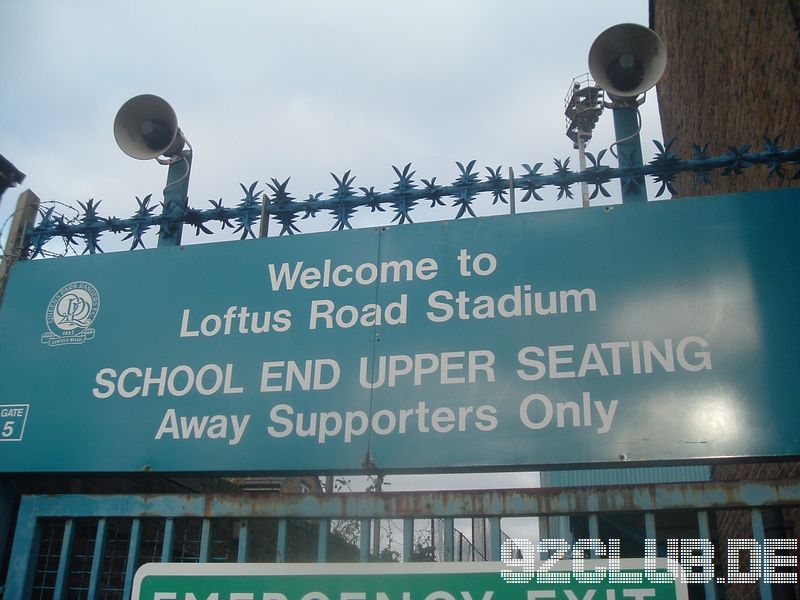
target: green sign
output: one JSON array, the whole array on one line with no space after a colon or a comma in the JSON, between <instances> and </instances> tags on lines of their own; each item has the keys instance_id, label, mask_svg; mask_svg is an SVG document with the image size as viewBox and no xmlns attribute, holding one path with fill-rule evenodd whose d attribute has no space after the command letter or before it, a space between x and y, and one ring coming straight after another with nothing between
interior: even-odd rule
<instances>
[{"instance_id":1,"label":"green sign","mask_svg":"<svg viewBox=\"0 0 800 600\"><path fill-rule=\"evenodd\" d=\"M514 600L589 600L602 598L606 600L687 600L686 583L650 583L641 568L637 573L623 566L617 578L635 582L610 582L608 576L597 578L597 583L578 583L571 572L560 573L566 579L564 583L528 581L513 584L501 576L502 563L443 563L355 564L167 564L151 563L139 568L134 581L132 600ZM587 560L586 573L592 568Z\"/></svg>"},{"instance_id":2,"label":"green sign","mask_svg":"<svg viewBox=\"0 0 800 600\"><path fill-rule=\"evenodd\" d=\"M800 291L799 192L786 191L549 212L24 262L13 267L0 318L0 472L345 472L370 467L386 470L469 469L800 455L800 405L795 400L796 365L800 363Z\"/></svg>"}]
</instances>

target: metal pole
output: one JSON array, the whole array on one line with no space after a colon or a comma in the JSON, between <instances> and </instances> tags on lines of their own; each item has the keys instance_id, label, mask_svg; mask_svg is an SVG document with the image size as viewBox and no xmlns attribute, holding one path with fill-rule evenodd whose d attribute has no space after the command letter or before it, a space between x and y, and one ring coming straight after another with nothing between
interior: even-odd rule
<instances>
[{"instance_id":1,"label":"metal pole","mask_svg":"<svg viewBox=\"0 0 800 600\"><path fill-rule=\"evenodd\" d=\"M14 520L15 504L17 489L9 481L0 480L0 564L4 563L6 549L8 546L8 541L13 532L12 524Z\"/></svg>"},{"instance_id":2,"label":"metal pole","mask_svg":"<svg viewBox=\"0 0 800 600\"><path fill-rule=\"evenodd\" d=\"M586 141L579 131L577 137L577 144L579 155L579 166L580 172L586 171L586 155L585 157ZM582 206L585 208L590 207L588 182L582 180L581 184Z\"/></svg>"},{"instance_id":3,"label":"metal pole","mask_svg":"<svg viewBox=\"0 0 800 600\"><path fill-rule=\"evenodd\" d=\"M763 518L762 510L754 507L751 511L751 524L753 533L753 537L763 548L765 536L766 537ZM772 586L761 577L758 584L761 600L773 600L772 590Z\"/></svg>"},{"instance_id":4,"label":"metal pole","mask_svg":"<svg viewBox=\"0 0 800 600\"><path fill-rule=\"evenodd\" d=\"M406 563L413 561L414 538L414 518L403 518L403 552L402 561Z\"/></svg>"},{"instance_id":5,"label":"metal pole","mask_svg":"<svg viewBox=\"0 0 800 600\"><path fill-rule=\"evenodd\" d=\"M167 178L167 183L164 189L164 200L163 215L168 216L181 217L188 206L188 187L191 168L192 154L191 150L184 150L178 154L179 159L170 163ZM158 240L158 247L167 246L179 246L181 242L183 223L178 222L168 225L162 225Z\"/></svg>"},{"instance_id":6,"label":"metal pole","mask_svg":"<svg viewBox=\"0 0 800 600\"><path fill-rule=\"evenodd\" d=\"M373 556L377 559L380 554L381 520L378 518L373 518L372 522L373 526L372 541L372 550ZM375 491L378 495L382 492L383 476L378 474L375 484Z\"/></svg>"},{"instance_id":7,"label":"metal pole","mask_svg":"<svg viewBox=\"0 0 800 600\"><path fill-rule=\"evenodd\" d=\"M619 168L641 167L643 163L642 152L639 132L640 128L638 110L635 106L621 105L616 100L612 106L614 122ZM623 203L647 202L645 182L643 175L620 178Z\"/></svg>"},{"instance_id":8,"label":"metal pole","mask_svg":"<svg viewBox=\"0 0 800 600\"><path fill-rule=\"evenodd\" d=\"M259 237L261 238L268 237L269 215L268 211L268 207L270 203L270 200L267 194L263 194L262 199L261 215L260 219L259 228Z\"/></svg>"},{"instance_id":9,"label":"metal pole","mask_svg":"<svg viewBox=\"0 0 800 600\"><path fill-rule=\"evenodd\" d=\"M510 210L510 214L515 214L515 189L514 172L512 167L509 167L509 192Z\"/></svg>"}]
</instances>

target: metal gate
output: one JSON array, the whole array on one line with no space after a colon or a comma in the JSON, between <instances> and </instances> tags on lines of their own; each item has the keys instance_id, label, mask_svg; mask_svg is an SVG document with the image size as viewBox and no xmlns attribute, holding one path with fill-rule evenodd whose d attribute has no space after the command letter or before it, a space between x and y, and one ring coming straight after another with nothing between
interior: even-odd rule
<instances>
[{"instance_id":1,"label":"metal gate","mask_svg":"<svg viewBox=\"0 0 800 600\"><path fill-rule=\"evenodd\" d=\"M457 552L455 518L486 519L486 556L469 555L474 560L500 561L503 521L510 518L556 516L569 518L573 535L604 539L604 523L623 516L642 537L659 539L675 535L674 515L681 514L694 524L681 535L716 540L715 517L722 511L745 510L753 538L761 544L766 537L764 512L800 505L800 480L773 482L721 482L612 486L594 488L396 493L368 493L237 496L215 495L67 495L22 497L3 599L50 598L129 599L135 568L146 562L315 562L376 560L370 553L371 522L377 519L402 519L402 560L464 560ZM331 521L342 519L357 521L360 535L351 555L331 554ZM441 548L434 543L429 554L414 553L415 519L433 520L443 533ZM721 596L723 586L710 582L693 590L711 600ZM761 581L758 585L762 600L772 600L771 586Z\"/></svg>"}]
</instances>

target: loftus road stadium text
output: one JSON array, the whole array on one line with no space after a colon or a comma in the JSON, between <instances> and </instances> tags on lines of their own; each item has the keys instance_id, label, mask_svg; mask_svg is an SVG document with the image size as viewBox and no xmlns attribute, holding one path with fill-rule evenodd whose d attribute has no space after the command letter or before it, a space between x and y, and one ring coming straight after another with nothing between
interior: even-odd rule
<instances>
[{"instance_id":1,"label":"loftus road stadium text","mask_svg":"<svg viewBox=\"0 0 800 600\"><path fill-rule=\"evenodd\" d=\"M262 362L259 380L252 382L237 377L235 364L206 364L196 368L189 365L163 366L131 366L120 369L103 368L98 371L92 393L98 399L112 398L182 397L192 393L208 396L217 394L236 395L252 390L265 395L296 390L326 390L336 387L344 377L355 377L362 389L408 385L417 386L430 379L443 386L497 381L494 352L488 348L429 354L360 357L358 373L344 373L336 359L326 358ZM285 403L274 404L265 415L239 414L199 415L179 412L177 408L168 408L154 437L179 439L200 438L225 439L232 445L238 444L252 420L266 417L265 432L276 439L293 435L310 438L321 444L330 438L340 436L347 442L372 430L377 435L461 431L469 430L492 431L498 426L497 408L491 403L469 406L429 408L424 400L411 406L376 411L371 417L364 411L327 411L304 413ZM542 347L528 346L519 349L514 376L523 381L536 381L541 379L584 378L589 372L608 377L624 374L648 375L655 372L696 371L712 369L708 342L701 337L691 336L679 339L615 341L593 343L580 348L570 345ZM518 419L525 427L532 430L551 428L586 428L603 435L611 430L619 403L617 399L594 398L588 390L575 397L555 399L541 393L531 393L519 399Z\"/></svg>"},{"instance_id":2,"label":"loftus road stadium text","mask_svg":"<svg viewBox=\"0 0 800 600\"><path fill-rule=\"evenodd\" d=\"M499 408L488 394L485 401L451 407L420 399L370 413L365 410L303 410L285 400L280 394L314 391L324 392L339 386L367 390L429 386L459 386L475 384L504 387L509 378L530 387L530 393L518 394L513 420L529 431L579 429L601 436L612 431L621 406L619 399L571 386L565 398L541 391L538 382L592 378L639 377L668 373L694 373L713 369L710 342L698 335L648 339L603 339L587 342L546 345L534 339L509 350L500 340L498 347L452 347L444 351L407 354L372 354L355 357L349 368L332 356L285 357L281 360L261 360L246 378L233 362L211 362L204 364L145 364L101 367L96 373L92 394L96 399L239 395L263 395L266 407L263 411L197 413L186 404L167 407L152 433L155 440L212 439L234 446L250 435L266 435L276 439L295 436L320 445L334 438L347 444L364 435L447 434L454 432L492 432L501 425ZM542 291L529 282L510 286L505 293L487 295L440 289L425 294L423 306L416 307L406 292L383 304L347 305L323 297L309 300L302 317L288 308L230 305L216 313L197 314L190 308L182 309L174 330L176 337L189 340L218 336L283 335L301 326L310 332L326 329L405 325L412 310L433 328L451 320L536 319L602 312L602 300L591 286ZM434 280L440 267L433 257L416 260L390 260L379 263L337 264L326 258L319 267L299 262L267 265L266 278L272 291L290 295L293 290L310 290ZM474 254L463 248L453 259L460 278L478 279L492 275L498 267L496 256L486 252Z\"/></svg>"}]
</instances>

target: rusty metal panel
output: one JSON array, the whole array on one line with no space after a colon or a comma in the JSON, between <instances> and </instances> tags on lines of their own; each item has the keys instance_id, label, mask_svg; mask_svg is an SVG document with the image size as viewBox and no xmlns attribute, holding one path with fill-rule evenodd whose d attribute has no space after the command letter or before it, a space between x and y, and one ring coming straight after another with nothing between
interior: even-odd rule
<instances>
[{"instance_id":1,"label":"rusty metal panel","mask_svg":"<svg viewBox=\"0 0 800 600\"><path fill-rule=\"evenodd\" d=\"M449 491L381 493L357 493L322 495L302 494L279 494L243 496L217 495L92 496L88 495L32 496L24 498L26 509L40 517L55 516L141 517L154 516L185 517L205 517L328 518L339 519L428 517L519 516L690 509L742 508L800 504L800 479L748 482L706 482L554 489Z\"/></svg>"}]
</instances>

